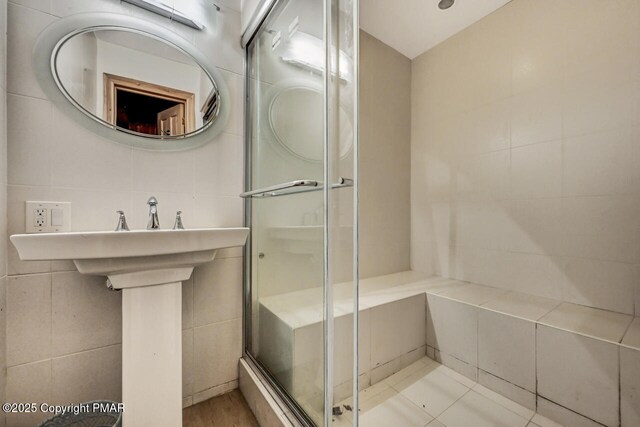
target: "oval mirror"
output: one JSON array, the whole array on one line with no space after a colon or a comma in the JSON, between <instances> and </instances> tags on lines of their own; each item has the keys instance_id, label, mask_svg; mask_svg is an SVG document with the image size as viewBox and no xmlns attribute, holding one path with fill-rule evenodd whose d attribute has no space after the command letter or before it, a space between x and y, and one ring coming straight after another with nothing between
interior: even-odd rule
<instances>
[{"instance_id":1,"label":"oval mirror","mask_svg":"<svg viewBox=\"0 0 640 427\"><path fill-rule=\"evenodd\" d=\"M218 132L210 132L209 128L222 129L227 116L225 89L213 66L187 42L168 30L132 17L109 14L94 14L102 17L89 16L85 19L100 19L100 25L78 25L78 16L63 19L46 29L39 37L34 54L39 80L47 93L57 101L61 100L52 91L51 78L57 90L76 111L63 108L78 120L77 112L81 112L83 124L103 135L108 131L110 139L148 149L182 149L199 145L211 139ZM50 58L46 74L42 58Z\"/></svg>"},{"instance_id":2,"label":"oval mirror","mask_svg":"<svg viewBox=\"0 0 640 427\"><path fill-rule=\"evenodd\" d=\"M270 127L277 141L290 153L304 160L318 162L323 160L323 143L324 133L323 122L317 118L322 117L324 108L324 97L322 91L308 86L300 85L280 89L274 96L268 109ZM341 106L339 122L341 123L339 139L339 153L341 158L345 157L352 148L353 130L347 114Z\"/></svg>"}]
</instances>

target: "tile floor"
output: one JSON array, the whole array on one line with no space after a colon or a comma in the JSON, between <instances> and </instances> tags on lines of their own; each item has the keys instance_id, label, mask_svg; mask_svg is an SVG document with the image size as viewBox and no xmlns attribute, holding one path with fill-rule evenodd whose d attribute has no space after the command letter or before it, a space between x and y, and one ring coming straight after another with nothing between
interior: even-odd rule
<instances>
[{"instance_id":1,"label":"tile floor","mask_svg":"<svg viewBox=\"0 0 640 427\"><path fill-rule=\"evenodd\" d=\"M386 427L391 426L414 427L444 427L556 427L560 425L480 385L431 359L425 357L382 381L360 392L360 427ZM344 407L352 403L348 400L343 403L343 415L335 417L333 425L337 427L348 427L352 425L352 413Z\"/></svg>"}]
</instances>

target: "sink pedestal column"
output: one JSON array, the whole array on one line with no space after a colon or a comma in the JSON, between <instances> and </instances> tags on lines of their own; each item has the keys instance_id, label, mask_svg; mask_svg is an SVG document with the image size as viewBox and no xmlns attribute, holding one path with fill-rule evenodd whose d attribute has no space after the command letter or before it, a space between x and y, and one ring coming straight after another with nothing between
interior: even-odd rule
<instances>
[{"instance_id":1,"label":"sink pedestal column","mask_svg":"<svg viewBox=\"0 0 640 427\"><path fill-rule=\"evenodd\" d=\"M127 427L178 427L182 426L182 300L181 296L182 281L139 287L122 288L122 305L123 329L122 389L125 411L123 415L123 426ZM182 280L189 279L192 268L189 272ZM114 278L110 277L115 288Z\"/></svg>"}]
</instances>

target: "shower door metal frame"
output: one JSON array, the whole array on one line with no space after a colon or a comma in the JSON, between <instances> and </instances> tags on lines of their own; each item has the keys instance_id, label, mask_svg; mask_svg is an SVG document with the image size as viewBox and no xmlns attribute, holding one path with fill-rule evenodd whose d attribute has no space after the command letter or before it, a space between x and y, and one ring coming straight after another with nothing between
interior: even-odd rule
<instances>
[{"instance_id":1,"label":"shower door metal frame","mask_svg":"<svg viewBox=\"0 0 640 427\"><path fill-rule=\"evenodd\" d=\"M251 365L257 368L277 395L301 424L306 427L316 426L294 399L273 379L271 375L248 350L248 340L253 332L251 322L247 322L246 314L252 311L252 292L251 288L252 268L252 199L251 195L252 171L252 137L253 127L250 119L252 111L249 103L251 67L248 48L273 13L288 0L261 0L241 38L241 46L245 49L244 64L245 75L244 84L245 95L244 102L244 133L245 167L244 182L245 191L244 212L244 224L250 231L244 251L243 286L242 347L243 357L249 360ZM325 314L324 324L325 340L324 350L325 354L324 365L325 385L324 426L328 427L332 424L331 409L333 405L333 332L334 328L332 284L329 284L329 212L328 208L329 192L333 189L352 185L354 193L353 205L353 280L354 284L353 323L354 338L353 357L354 363L353 386L353 426L358 427L359 390L358 341L359 308L358 277L359 270L358 259L359 232L358 225L358 136L358 87L357 79L354 88L354 175L352 179L341 178L339 183L322 186L324 210L323 240L324 254L323 282ZM333 36L331 22L334 0L325 0L325 10L323 19L325 50L324 94L324 183L330 182L329 169L329 119L328 115L331 79L331 64L332 46L330 38ZM358 76L359 44L359 7L358 0L353 0L354 64L353 68L354 76Z\"/></svg>"}]
</instances>

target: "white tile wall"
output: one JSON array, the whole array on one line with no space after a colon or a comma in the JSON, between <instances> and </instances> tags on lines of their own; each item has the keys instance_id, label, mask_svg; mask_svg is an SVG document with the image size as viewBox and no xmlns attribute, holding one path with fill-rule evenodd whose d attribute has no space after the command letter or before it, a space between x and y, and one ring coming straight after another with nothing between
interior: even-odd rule
<instances>
[{"instance_id":1,"label":"white tile wall","mask_svg":"<svg viewBox=\"0 0 640 427\"><path fill-rule=\"evenodd\" d=\"M635 119L635 82L627 79L620 81L617 74L613 74L611 69L590 71L566 77L564 83L563 124L563 131L565 136L572 136L629 126ZM636 55L637 53L630 50L629 55ZM619 63L621 69L626 64Z\"/></svg>"},{"instance_id":2,"label":"white tile wall","mask_svg":"<svg viewBox=\"0 0 640 427\"><path fill-rule=\"evenodd\" d=\"M7 119L10 124L8 131L8 157L9 171L8 180L9 184L26 185L49 185L51 181L51 166L49 161L51 154L51 141L50 134L52 126L52 107L49 101L24 96L9 94L7 98L7 104L8 108ZM11 142L20 140L19 144Z\"/></svg>"},{"instance_id":3,"label":"white tile wall","mask_svg":"<svg viewBox=\"0 0 640 427\"><path fill-rule=\"evenodd\" d=\"M540 198L538 199L524 199L507 202L504 215L507 220L501 224L501 230L505 235L505 249L514 252L543 255L548 254L559 254L562 241L561 233L562 229L562 198ZM536 230L532 233L528 230Z\"/></svg>"},{"instance_id":4,"label":"white tile wall","mask_svg":"<svg viewBox=\"0 0 640 427\"><path fill-rule=\"evenodd\" d=\"M638 156L638 147L633 138L633 132L630 127L580 136L566 139L564 145L564 167L563 194L570 196L581 196L619 194L633 193L640 183L640 156Z\"/></svg>"},{"instance_id":5,"label":"white tile wall","mask_svg":"<svg viewBox=\"0 0 640 427\"><path fill-rule=\"evenodd\" d=\"M10 2L8 6L7 37L7 92L37 98L46 99L37 82L32 67L31 51L38 34L49 24L55 20L54 16L21 6ZM12 142L8 141L10 147Z\"/></svg>"},{"instance_id":6,"label":"white tile wall","mask_svg":"<svg viewBox=\"0 0 640 427\"><path fill-rule=\"evenodd\" d=\"M194 327L241 318L242 314L242 288L237 284L242 282L242 258L227 258L208 265L203 266L195 271L193 296L194 318ZM215 310L210 309L220 301L225 301L224 305Z\"/></svg>"},{"instance_id":7,"label":"white tile wall","mask_svg":"<svg viewBox=\"0 0 640 427\"><path fill-rule=\"evenodd\" d=\"M242 323L239 319L194 328L194 392L200 392L237 379L237 364L242 352L242 338L241 327Z\"/></svg>"},{"instance_id":8,"label":"white tile wall","mask_svg":"<svg viewBox=\"0 0 640 427\"><path fill-rule=\"evenodd\" d=\"M38 133L33 135L34 143L38 143L44 146L29 147L26 156L33 156L35 150L36 158L41 158L49 178L51 187L99 189L130 188L139 188L131 186L133 182L132 169L132 151L130 147L97 138L89 131L79 126L72 120L48 102L34 100L45 105L50 115L50 123ZM22 171L16 169L16 173L22 173L26 175L25 182L21 182L16 179L12 184L25 184L42 185L44 181L29 182L28 178L34 166L25 165ZM15 112L16 123L23 123L21 119L26 111ZM28 125L29 132L37 132ZM87 177L79 182L78 176ZM23 108L29 108L28 104Z\"/></svg>"},{"instance_id":9,"label":"white tile wall","mask_svg":"<svg viewBox=\"0 0 640 427\"><path fill-rule=\"evenodd\" d=\"M528 199L544 197L561 197L562 189L560 185L562 174L562 145L560 141L552 141L520 147L511 149L511 196L515 199Z\"/></svg>"},{"instance_id":10,"label":"white tile wall","mask_svg":"<svg viewBox=\"0 0 640 427\"><path fill-rule=\"evenodd\" d=\"M625 195L623 196L606 196L571 198L563 198L563 211L564 245L563 252L569 256L630 263L637 262L640 246L636 245L639 231L636 223L640 210L640 200L637 196Z\"/></svg>"},{"instance_id":11,"label":"white tile wall","mask_svg":"<svg viewBox=\"0 0 640 427\"><path fill-rule=\"evenodd\" d=\"M194 393L193 389L194 375L194 328L183 330L182 337L182 378L183 396L191 397Z\"/></svg>"},{"instance_id":12,"label":"white tile wall","mask_svg":"<svg viewBox=\"0 0 640 427\"><path fill-rule=\"evenodd\" d=\"M477 201L496 200L502 200L507 198L509 190L508 184L509 170L509 153L506 149L494 152L462 157L458 161L456 173L457 187L457 198L460 200L473 200Z\"/></svg>"},{"instance_id":13,"label":"white tile wall","mask_svg":"<svg viewBox=\"0 0 640 427\"><path fill-rule=\"evenodd\" d=\"M464 285L454 287L453 289L443 291L438 293L438 295L447 298L473 305L480 305L507 293L507 291L499 288L470 284L462 284Z\"/></svg>"},{"instance_id":14,"label":"white tile wall","mask_svg":"<svg viewBox=\"0 0 640 427\"><path fill-rule=\"evenodd\" d=\"M130 226L137 229L146 226L146 199L154 194L159 200L161 226L172 227L176 209L181 209L187 228L242 226L242 202L237 196L243 186L243 52L239 46L240 28L239 1L221 1L222 11L218 14L208 2L197 0L180 2L179 9L196 13L208 28L196 35L192 30L129 5L108 0L16 1L9 2L7 90L8 144L0 136L0 202L2 206L7 182L7 227L10 234L24 232L24 200L59 200L72 202L72 230L103 230L115 227L115 209L125 209ZM142 17L178 33L212 56L230 90L231 116L224 132L208 144L186 152L164 153L136 150L96 136L66 117L44 95L35 79L31 64L31 53L34 40L43 28L60 17L90 11L106 11ZM119 384L119 343L121 338L120 295L106 291L103 279L79 275L71 263L21 262L10 244L6 253L0 249L0 280L4 273L4 258L8 258L8 279L6 284L8 399L48 401L52 398L90 400L105 394L116 400L121 399ZM214 263L195 270L194 278L183 285L183 326L186 380L183 389L188 403L224 392L237 386L237 361L241 351L240 311L242 251L221 251ZM34 418L9 418L9 425L34 425ZM103 362L104 367L91 367L87 361L91 356ZM2 66L0 102L4 100L4 60ZM47 372L36 382L37 369ZM4 122L4 108L0 108L0 124ZM4 236L4 222L0 221L0 236ZM74 373L69 367L74 365L83 368ZM7 156L9 160L6 180L4 170Z\"/></svg>"},{"instance_id":15,"label":"white tile wall","mask_svg":"<svg viewBox=\"0 0 640 427\"><path fill-rule=\"evenodd\" d=\"M640 320L629 315L512 292L502 294L501 289L471 284L459 284L446 290L441 289L434 293L427 287L427 355L462 375L502 395L565 425L618 425L620 414L625 414L628 420L620 425L635 425L639 411L637 373L640 362ZM409 368L385 380L389 383ZM489 296L489 300L485 302L481 295ZM498 291L491 295L487 289Z\"/></svg>"},{"instance_id":16,"label":"white tile wall","mask_svg":"<svg viewBox=\"0 0 640 427\"><path fill-rule=\"evenodd\" d=\"M52 313L52 356L59 356L121 343L122 315L121 309L122 293L107 290L104 277L82 275L76 271L52 273L51 295ZM82 304L77 303L82 300Z\"/></svg>"},{"instance_id":17,"label":"white tile wall","mask_svg":"<svg viewBox=\"0 0 640 427\"><path fill-rule=\"evenodd\" d=\"M412 61L412 161L411 250L412 268L531 294L629 314L638 313L637 266L640 262L640 201L637 190L640 183L640 5L632 0L621 0L611 4L597 0L550 2L514 0ZM448 202L447 222L433 216L433 204Z\"/></svg>"},{"instance_id":18,"label":"white tile wall","mask_svg":"<svg viewBox=\"0 0 640 427\"><path fill-rule=\"evenodd\" d=\"M547 425L551 427L561 426L592 427L597 427L602 425L578 414L566 408L548 400L538 395L537 400L537 407L538 413L534 416L533 421L540 423L540 425ZM551 420L557 420L560 424L556 423Z\"/></svg>"},{"instance_id":19,"label":"white tile wall","mask_svg":"<svg viewBox=\"0 0 640 427\"><path fill-rule=\"evenodd\" d=\"M51 276L47 274L39 274L36 275L9 276L6 290L7 296L6 300L7 308L7 363L9 367L51 358L51 313L52 309L51 296Z\"/></svg>"},{"instance_id":20,"label":"white tile wall","mask_svg":"<svg viewBox=\"0 0 640 427\"><path fill-rule=\"evenodd\" d=\"M619 343L623 338L633 319L632 316L568 303L562 303L557 307L538 321L541 323L552 326L614 343Z\"/></svg>"},{"instance_id":21,"label":"white tile wall","mask_svg":"<svg viewBox=\"0 0 640 427\"><path fill-rule=\"evenodd\" d=\"M6 393L8 401L23 402L51 402L52 380L52 360L49 359L34 363L20 365L7 368L7 374ZM19 427L30 427L47 418L46 414L39 412L23 414L13 413L7 414L7 425Z\"/></svg>"},{"instance_id":22,"label":"white tile wall","mask_svg":"<svg viewBox=\"0 0 640 427\"><path fill-rule=\"evenodd\" d=\"M534 296L526 294L513 292L510 292L481 305L485 308L520 318L528 320L534 321L539 319L548 313L558 305L559 301Z\"/></svg>"},{"instance_id":23,"label":"white tile wall","mask_svg":"<svg viewBox=\"0 0 640 427\"><path fill-rule=\"evenodd\" d=\"M67 404L71 402L84 402L88 395L96 399L119 401L122 392L121 369L121 358L122 350L121 345L114 345L52 359L51 376L52 380L51 395L51 403L56 404Z\"/></svg>"},{"instance_id":24,"label":"white tile wall","mask_svg":"<svg viewBox=\"0 0 640 427\"><path fill-rule=\"evenodd\" d=\"M606 425L619 425L618 350L617 345L567 332L538 324L536 354L539 395L549 400Z\"/></svg>"},{"instance_id":25,"label":"white tile wall","mask_svg":"<svg viewBox=\"0 0 640 427\"><path fill-rule=\"evenodd\" d=\"M486 310L480 310L478 324L478 367L482 370L494 375L531 392L536 392L535 331L535 323L530 321L517 319L511 316L501 314Z\"/></svg>"},{"instance_id":26,"label":"white tile wall","mask_svg":"<svg viewBox=\"0 0 640 427\"><path fill-rule=\"evenodd\" d=\"M445 353L472 365L477 368L478 326L478 312L476 307L437 296L428 294L427 299L427 344Z\"/></svg>"},{"instance_id":27,"label":"white tile wall","mask_svg":"<svg viewBox=\"0 0 640 427\"><path fill-rule=\"evenodd\" d=\"M490 152L508 148L510 144L510 119L508 113L511 107L509 100L500 100L498 101L486 104L462 114L461 121L457 124L461 127L460 131L459 150L459 154L477 154Z\"/></svg>"},{"instance_id":28,"label":"white tile wall","mask_svg":"<svg viewBox=\"0 0 640 427\"><path fill-rule=\"evenodd\" d=\"M592 301L598 301L601 308L623 313L633 314L634 301L628 296L633 295L638 278L635 265L626 263L595 260L580 258L567 257L564 262L563 267L566 277L562 291L564 300L578 304L592 305Z\"/></svg>"},{"instance_id":29,"label":"white tile wall","mask_svg":"<svg viewBox=\"0 0 640 427\"><path fill-rule=\"evenodd\" d=\"M414 349L424 346L426 334L424 320L426 316L424 296L420 295L396 302L382 305L370 309L371 335L371 366L376 367L387 361L395 359L404 354L407 349ZM396 332L403 331L403 333Z\"/></svg>"},{"instance_id":30,"label":"white tile wall","mask_svg":"<svg viewBox=\"0 0 640 427\"><path fill-rule=\"evenodd\" d=\"M481 370L478 371L478 383L487 388L503 396L508 396L508 398L530 409L535 410L536 406L536 394L514 385L511 383L495 376Z\"/></svg>"},{"instance_id":31,"label":"white tile wall","mask_svg":"<svg viewBox=\"0 0 640 427\"><path fill-rule=\"evenodd\" d=\"M477 367L449 354L436 349L434 350L435 360L448 367L455 372L468 379L474 382L478 381L478 369Z\"/></svg>"},{"instance_id":32,"label":"white tile wall","mask_svg":"<svg viewBox=\"0 0 640 427\"><path fill-rule=\"evenodd\" d=\"M562 137L562 87L553 81L551 84L514 96L511 124L511 146L515 147L542 142L558 140Z\"/></svg>"}]
</instances>

